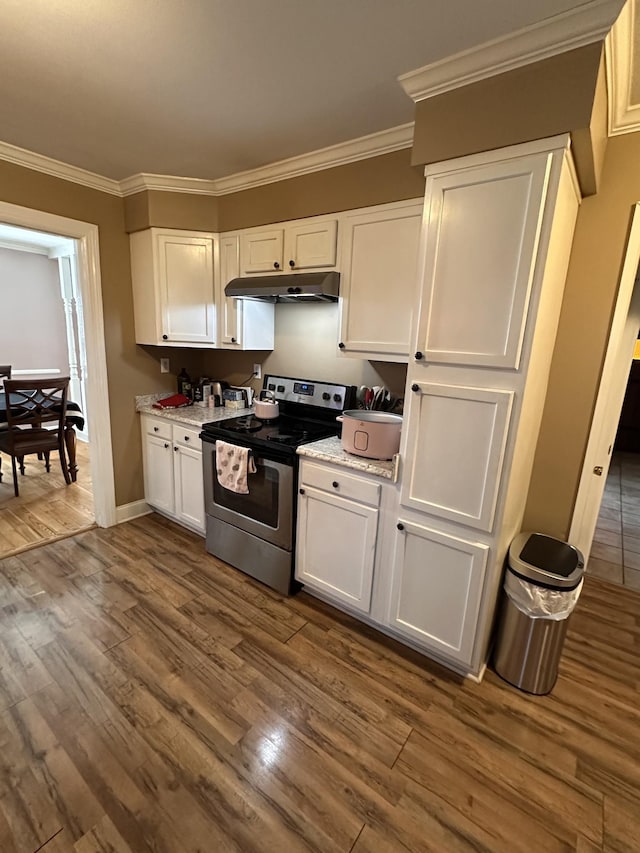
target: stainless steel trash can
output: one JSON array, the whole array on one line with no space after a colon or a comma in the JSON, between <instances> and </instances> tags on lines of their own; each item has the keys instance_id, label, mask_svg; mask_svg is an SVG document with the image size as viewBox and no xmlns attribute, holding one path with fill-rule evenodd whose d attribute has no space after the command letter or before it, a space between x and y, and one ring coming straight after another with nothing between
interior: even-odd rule
<instances>
[{"instance_id":1,"label":"stainless steel trash can","mask_svg":"<svg viewBox=\"0 0 640 853\"><path fill-rule=\"evenodd\" d=\"M570 614L573 610L580 592L584 569L584 559L578 549L560 540L537 533L520 533L510 545L494 654L494 667L499 676L511 684L531 694L544 694L550 692L556 681Z\"/></svg>"}]
</instances>

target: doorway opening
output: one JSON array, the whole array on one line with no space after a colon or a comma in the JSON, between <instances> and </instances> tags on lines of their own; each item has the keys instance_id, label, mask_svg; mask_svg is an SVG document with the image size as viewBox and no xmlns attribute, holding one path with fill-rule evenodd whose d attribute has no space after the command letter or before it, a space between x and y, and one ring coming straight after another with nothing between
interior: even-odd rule
<instances>
[{"instance_id":1,"label":"doorway opening","mask_svg":"<svg viewBox=\"0 0 640 853\"><path fill-rule=\"evenodd\" d=\"M580 548L587 559L587 573L614 583L640 590L640 453L628 453L624 423L620 429L622 410L630 379L640 379L640 361L634 367L640 326L640 204L636 204L632 211L631 223L609 338L568 541Z\"/></svg>"},{"instance_id":2,"label":"doorway opening","mask_svg":"<svg viewBox=\"0 0 640 853\"><path fill-rule=\"evenodd\" d=\"M99 527L107 527L116 523L115 495L105 348L97 225L0 202L0 223L37 232L60 244L59 262L61 291L67 318L67 343L70 375L75 374L69 393L76 395L84 415L90 446L89 453L87 443L78 442L78 480L92 497L93 510L92 515ZM46 474L44 469L33 478L33 491L43 491L55 484L57 460L52 459L51 472ZM86 516L69 512L69 527L63 532L50 538L62 538L88 526ZM5 520L5 530L14 531L13 540L17 539L15 528ZM25 478L21 478L20 489L23 495ZM36 542L19 549L23 550L41 543ZM70 245L76 254L67 252Z\"/></svg>"},{"instance_id":3,"label":"doorway opening","mask_svg":"<svg viewBox=\"0 0 640 853\"><path fill-rule=\"evenodd\" d=\"M3 312L0 318L0 345L2 361L11 363L11 379L44 380L69 376L68 397L84 416L73 427L77 439L75 461L79 475L69 490L55 459L48 472L42 458L30 455L23 460L24 472L19 474L20 495L16 497L13 490L13 478L6 463L0 483L0 558L82 531L95 524L89 457L89 440L85 383L86 357L82 303L77 274L76 240L19 227L0 224L0 286L3 292Z\"/></svg>"}]
</instances>

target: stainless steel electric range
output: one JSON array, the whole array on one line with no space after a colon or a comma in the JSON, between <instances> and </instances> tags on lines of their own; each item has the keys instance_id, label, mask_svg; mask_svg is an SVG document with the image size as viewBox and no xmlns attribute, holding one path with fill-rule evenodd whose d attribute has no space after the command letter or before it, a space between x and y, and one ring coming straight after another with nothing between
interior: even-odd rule
<instances>
[{"instance_id":1,"label":"stainless steel electric range","mask_svg":"<svg viewBox=\"0 0 640 853\"><path fill-rule=\"evenodd\" d=\"M284 594L294 593L299 586L294 580L296 501L298 460L296 449L300 445L338 434L340 427L335 418L344 410L355 406L355 387L305 379L266 375L262 389L272 391L279 405L279 416L272 420L260 420L254 414L205 424L202 431L206 521L206 548L208 552ZM249 448L257 471L248 475L249 494L239 494L220 485L217 478L215 445L218 440Z\"/></svg>"}]
</instances>

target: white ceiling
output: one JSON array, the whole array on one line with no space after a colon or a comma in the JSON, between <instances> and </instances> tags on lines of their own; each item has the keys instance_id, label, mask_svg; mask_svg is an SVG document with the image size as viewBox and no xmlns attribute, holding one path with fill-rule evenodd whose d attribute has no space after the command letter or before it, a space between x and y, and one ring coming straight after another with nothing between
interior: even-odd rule
<instances>
[{"instance_id":1,"label":"white ceiling","mask_svg":"<svg viewBox=\"0 0 640 853\"><path fill-rule=\"evenodd\" d=\"M207 0L0 0L0 137L3 141L117 180L140 172L206 178L222 177L412 121L414 105L396 81L399 75L575 7L589 4L588 0L538 0L526 3L504 0Z\"/></svg>"}]
</instances>

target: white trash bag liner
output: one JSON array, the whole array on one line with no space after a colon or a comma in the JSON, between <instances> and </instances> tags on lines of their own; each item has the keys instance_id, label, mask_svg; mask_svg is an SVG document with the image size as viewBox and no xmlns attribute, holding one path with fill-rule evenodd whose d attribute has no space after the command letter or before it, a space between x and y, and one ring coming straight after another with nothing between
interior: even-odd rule
<instances>
[{"instance_id":1,"label":"white trash bag liner","mask_svg":"<svg viewBox=\"0 0 640 853\"><path fill-rule=\"evenodd\" d=\"M507 571L505 579L504 589L509 598L521 612L532 618L543 618L555 621L565 620L572 613L578 600L583 584L582 579L577 587L571 590L565 590L549 589L524 580Z\"/></svg>"}]
</instances>

